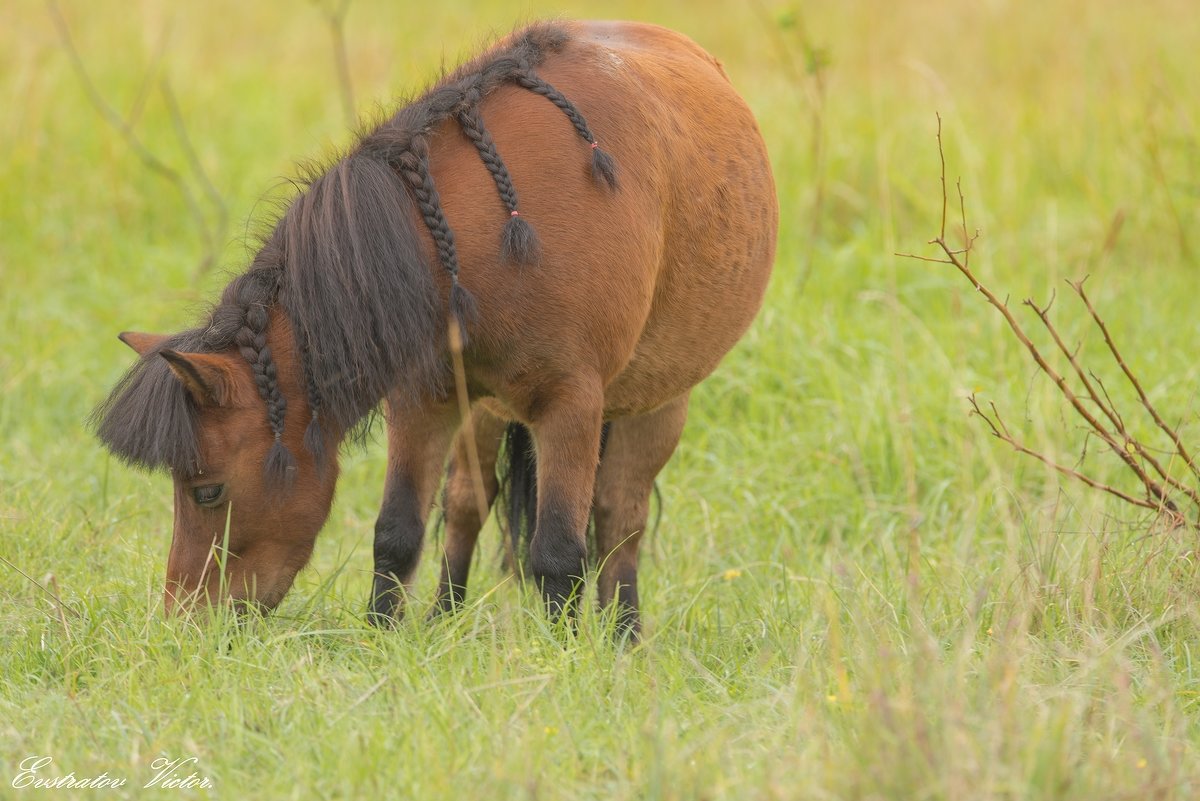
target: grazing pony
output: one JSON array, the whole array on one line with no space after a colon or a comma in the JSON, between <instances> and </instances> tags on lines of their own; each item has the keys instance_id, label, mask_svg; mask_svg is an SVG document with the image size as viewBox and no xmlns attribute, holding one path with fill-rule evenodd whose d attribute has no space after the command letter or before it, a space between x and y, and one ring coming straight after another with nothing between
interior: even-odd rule
<instances>
[{"instance_id":1,"label":"grazing pony","mask_svg":"<svg viewBox=\"0 0 1200 801\"><path fill-rule=\"evenodd\" d=\"M361 138L326 172L310 175L244 273L232 280L202 326L173 335L121 334L140 357L92 417L99 439L126 463L170 470L174 483L174 528L164 598L167 610L226 598L268 609L278 604L307 560L333 501L340 444L361 432L374 409L384 406L389 446L384 498L375 529L371 621L394 621L422 551L426 519L443 476L446 533L437 608L461 604L479 529L500 489L498 462L507 462L509 519L532 530L526 564L553 615L571 609L587 565L586 530L594 518L600 604L618 603L621 625L637 633L637 553L655 477L677 446L691 392L742 335L760 306L774 256L779 213L767 154L755 121L716 61L688 38L657 26L619 22L570 22L529 26L456 70Z\"/></svg>"}]
</instances>

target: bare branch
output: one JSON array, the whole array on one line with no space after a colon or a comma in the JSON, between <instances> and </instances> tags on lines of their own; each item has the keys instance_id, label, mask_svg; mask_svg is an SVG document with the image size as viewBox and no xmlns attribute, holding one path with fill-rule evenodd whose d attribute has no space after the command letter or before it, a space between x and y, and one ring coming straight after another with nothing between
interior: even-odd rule
<instances>
[{"instance_id":1,"label":"bare branch","mask_svg":"<svg viewBox=\"0 0 1200 801\"><path fill-rule=\"evenodd\" d=\"M1142 404L1157 425L1171 440L1175 447L1176 452L1196 477L1200 480L1200 470L1176 430L1165 421L1150 401L1137 377L1132 371L1113 340L1107 325L1094 306L1084 290L1085 277L1077 282L1069 282L1084 303L1093 320L1101 332L1112 356L1135 390Z\"/></svg>"},{"instance_id":2,"label":"bare branch","mask_svg":"<svg viewBox=\"0 0 1200 801\"><path fill-rule=\"evenodd\" d=\"M944 151L942 139L942 120L939 112L935 112L937 123L937 128L936 137L940 162L940 176L942 196L942 203L941 222L939 230L939 239L944 241L945 235L947 208L947 202L946 175Z\"/></svg>"},{"instance_id":3,"label":"bare branch","mask_svg":"<svg viewBox=\"0 0 1200 801\"><path fill-rule=\"evenodd\" d=\"M1149 463L1162 480L1175 489L1187 495L1200 508L1200 494L1171 476L1157 459L1135 438L1128 433L1121 418L1112 406L1106 391L1102 397L1078 360L1077 353L1070 350L1049 318L1048 314L1056 296L1054 292L1051 299L1043 309L1028 299L1025 304L1034 310L1057 347L1067 359L1072 369L1081 382L1089 397L1114 427L1115 433L1111 435L1106 431L1095 427L1099 424L1084 416L1101 437L1114 448L1118 448L1123 460L1130 466L1151 492L1151 496L1157 496L1159 491L1151 489L1142 467L1134 468L1133 453Z\"/></svg>"},{"instance_id":4,"label":"bare branch","mask_svg":"<svg viewBox=\"0 0 1200 801\"><path fill-rule=\"evenodd\" d=\"M947 259L943 259L918 255L914 254L899 252L893 254L899 257L912 259L922 261L935 263L952 265L954 263Z\"/></svg>"},{"instance_id":5,"label":"bare branch","mask_svg":"<svg viewBox=\"0 0 1200 801\"><path fill-rule=\"evenodd\" d=\"M964 261L964 265L969 265L969 257L974 243L978 236L978 231L974 237L969 236L966 222L965 205L965 198L962 190L961 177L956 180L956 187L960 203L960 218L964 247L959 251L955 251L955 255L962 254ZM945 198L943 198L943 207L945 207ZM942 158L944 171L944 155Z\"/></svg>"},{"instance_id":6,"label":"bare branch","mask_svg":"<svg viewBox=\"0 0 1200 801\"><path fill-rule=\"evenodd\" d=\"M1164 511L1164 507L1148 500L1132 496L1114 487L1105 484L1069 467L1060 464L1021 443L1013 437L1003 422L995 405L991 404L992 413L996 419L990 418L979 406L976 398L973 393L969 398L973 414L983 419L995 437L1007 443L1017 451L1037 459L1058 472L1071 477L1091 487L1105 492L1133 505L1161 512ZM1166 506L1165 511L1177 514L1174 509Z\"/></svg>"},{"instance_id":7,"label":"bare branch","mask_svg":"<svg viewBox=\"0 0 1200 801\"><path fill-rule=\"evenodd\" d=\"M1186 497L1198 510L1196 527L1200 529L1200 490L1183 482L1169 473L1150 448L1128 432L1123 419L1103 383L1090 370L1085 370L1080 360L1081 345L1073 349L1067 345L1049 316L1056 295L1043 307L1028 299L1023 304L1032 309L1082 385L1082 394L1078 393L1064 375L1055 369L1031 339L1009 308L1007 297L1003 300L979 279L969 267L970 253L980 233L969 235L966 221L965 202L960 179L956 184L964 243L962 248L952 248L946 239L946 210L948 203L945 175L945 160L941 130L941 118L938 114L938 142L941 176L943 211L939 235L929 242L941 251L939 258L902 254L897 255L935 263L948 263L955 267L1002 316L1013 334L1030 355L1041 372L1051 379L1060 394L1087 425L1086 436L1097 436L1137 478L1145 490L1146 498L1139 498L1090 477L1078 470L1060 464L1024 445L1010 431L993 404L991 415L982 410L974 396L969 399L974 413L985 421L992 434L1020 452L1038 459L1055 470L1134 505L1167 515L1177 523L1186 522L1173 497L1174 492ZM1071 285L1083 300L1118 363L1136 389L1143 404L1175 445L1175 451L1199 479L1200 471L1175 430L1168 426L1149 401L1136 378L1117 349L1106 327L1084 292L1081 281ZM1093 414L1092 404L1100 411Z\"/></svg>"},{"instance_id":8,"label":"bare branch","mask_svg":"<svg viewBox=\"0 0 1200 801\"><path fill-rule=\"evenodd\" d=\"M125 120L127 125L131 128L137 124L148 100L156 78L158 74L170 40L170 33L173 26L174 19L172 15L165 23L139 90Z\"/></svg>"},{"instance_id":9,"label":"bare branch","mask_svg":"<svg viewBox=\"0 0 1200 801\"><path fill-rule=\"evenodd\" d=\"M1010 311L1006 302L1001 302L997 296L975 276L968 266L965 253L960 259L960 254L950 247L942 235L933 241L951 262L1005 319L1013 333L1030 354L1041 371L1050 378L1063 396L1086 422L1099 435L1138 478L1146 489L1149 496L1160 503L1171 504L1166 490L1146 472L1134 457L1087 408L1062 375L1051 366Z\"/></svg>"},{"instance_id":10,"label":"bare branch","mask_svg":"<svg viewBox=\"0 0 1200 801\"><path fill-rule=\"evenodd\" d=\"M1123 417L1113 402L1102 380L1093 372L1089 369L1088 373L1091 378L1100 389L1104 396L1108 407L1116 416L1116 420L1119 430L1124 431L1125 429Z\"/></svg>"}]
</instances>

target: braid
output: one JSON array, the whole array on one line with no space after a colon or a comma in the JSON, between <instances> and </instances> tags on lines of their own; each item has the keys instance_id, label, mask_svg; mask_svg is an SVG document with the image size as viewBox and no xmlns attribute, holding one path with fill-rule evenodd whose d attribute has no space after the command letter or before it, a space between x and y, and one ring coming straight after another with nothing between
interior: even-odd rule
<instances>
[{"instance_id":1,"label":"braid","mask_svg":"<svg viewBox=\"0 0 1200 801\"><path fill-rule=\"evenodd\" d=\"M296 468L295 459L282 442L287 402L278 384L277 369L267 342L267 330L269 323L268 307L276 301L283 278L277 244L272 240L263 247L251 269L234 279L223 292L222 301L211 312L208 324L201 334L202 346L214 352L236 346L251 368L258 393L266 405L267 419L275 441L263 465L267 480L286 485L293 479ZM310 377L310 402L314 396Z\"/></svg>"},{"instance_id":2,"label":"braid","mask_svg":"<svg viewBox=\"0 0 1200 801\"><path fill-rule=\"evenodd\" d=\"M586 141L590 143L595 140L585 120L571 101L569 100L550 84L531 71L525 71L517 74L515 78L520 85L528 90L545 97L561 110L572 123L581 137Z\"/></svg>"},{"instance_id":3,"label":"braid","mask_svg":"<svg viewBox=\"0 0 1200 801\"><path fill-rule=\"evenodd\" d=\"M476 147L480 158L491 175L501 199L510 215L502 233L501 246L501 257L506 261L517 263L536 263L539 246L536 234L531 226L520 217L517 195L507 168L497 150L494 141L485 126L477 104L458 112L457 118L464 133Z\"/></svg>"},{"instance_id":4,"label":"braid","mask_svg":"<svg viewBox=\"0 0 1200 801\"><path fill-rule=\"evenodd\" d=\"M286 400L279 387L276 368L267 339L266 331L269 319L265 300L255 300L246 307L243 326L236 332L235 341L240 352L250 365L260 397L264 400L269 424L275 440L267 456L264 469L268 480L286 485L292 480L297 466L294 458L282 442L286 408Z\"/></svg>"},{"instance_id":5,"label":"braid","mask_svg":"<svg viewBox=\"0 0 1200 801\"><path fill-rule=\"evenodd\" d=\"M477 106L459 112L458 119L464 133L476 147L480 158L491 174L501 198L509 212L517 210L517 196L506 167L498 153L493 139L485 127Z\"/></svg>"},{"instance_id":6,"label":"braid","mask_svg":"<svg viewBox=\"0 0 1200 801\"><path fill-rule=\"evenodd\" d=\"M428 168L428 155L426 149L417 145L415 141L413 148L400 155L397 164L401 174L411 189L426 224L434 240L440 262L456 282L459 270L454 235L447 222L441 207L440 199Z\"/></svg>"},{"instance_id":7,"label":"braid","mask_svg":"<svg viewBox=\"0 0 1200 801\"><path fill-rule=\"evenodd\" d=\"M601 149L585 118L568 98L533 71L548 54L560 50L569 37L558 28L530 31L506 51L485 62L468 65L363 138L353 154L384 162L395 170L407 186L434 241L438 259L451 281L449 308L466 341L466 328L477 319L476 303L471 293L460 284L458 258L454 235L446 219L430 170L428 138L436 125L449 118L456 119L491 176L509 217L501 236L501 259L517 263L536 263L540 248L536 232L520 215L517 193L507 168L485 126L479 107L483 97L500 85L510 81L549 100L567 117L580 137L591 146L593 178L613 189L617 188L616 166L611 156ZM310 401L316 414L320 397L310 385Z\"/></svg>"},{"instance_id":8,"label":"braid","mask_svg":"<svg viewBox=\"0 0 1200 801\"><path fill-rule=\"evenodd\" d=\"M400 155L396 165L411 190L437 248L439 260L451 278L450 309L458 323L465 344L468 324L474 323L477 318L476 304L472 295L459 282L459 267L453 232L447 223L436 188L429 170L427 146L423 138L415 138L411 149Z\"/></svg>"},{"instance_id":9,"label":"braid","mask_svg":"<svg viewBox=\"0 0 1200 801\"><path fill-rule=\"evenodd\" d=\"M599 148L599 144L582 115L572 102L550 84L530 70L519 71L514 77L517 83L526 89L547 98L567 116L580 136L591 146L593 152L592 171L596 182L604 181L610 188L615 189L617 185L615 170L615 163L610 155Z\"/></svg>"},{"instance_id":10,"label":"braid","mask_svg":"<svg viewBox=\"0 0 1200 801\"><path fill-rule=\"evenodd\" d=\"M318 469L324 468L324 442L320 426L319 419L321 408L321 398L319 389L317 385L311 361L310 349L306 337L300 350L302 367L305 374L307 393L311 414L310 420L306 428L304 438L304 446L313 456Z\"/></svg>"}]
</instances>

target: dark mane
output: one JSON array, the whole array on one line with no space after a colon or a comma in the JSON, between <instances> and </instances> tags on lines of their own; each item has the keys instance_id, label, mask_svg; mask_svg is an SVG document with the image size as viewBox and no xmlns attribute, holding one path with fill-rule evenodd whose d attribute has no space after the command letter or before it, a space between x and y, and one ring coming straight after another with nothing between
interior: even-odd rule
<instances>
[{"instance_id":1,"label":"dark mane","mask_svg":"<svg viewBox=\"0 0 1200 801\"><path fill-rule=\"evenodd\" d=\"M500 85L514 82L557 105L591 149L593 175L615 189L615 168L572 103L533 71L549 54L562 50L570 37L559 25L543 24L526 29L505 47L493 49L457 69L383 123L362 135L353 149L322 173L313 171L261 247L249 269L226 287L205 326L177 334L162 346L186 352L219 352L236 346L251 366L275 441L265 466L268 476L286 481L296 464L281 440L287 410L267 340L268 310L279 309L288 317L296 338L312 413L304 441L320 462L321 422L341 433L353 432L386 395L399 389L410 403L443 393L446 376L444 352L446 313L453 315L466 336L474 319L474 299L458 281L459 269L453 233L445 217L429 169L429 136L436 125L454 117L480 154L510 215L497 246L507 261L532 263L537 259L537 236L520 216L515 188L478 111L481 100ZM195 404L155 351L139 359L90 418L98 436L113 453L129 464L193 474L199 463ZM438 261L451 280L450 298L443 302L410 219L415 206L435 243Z\"/></svg>"}]
</instances>

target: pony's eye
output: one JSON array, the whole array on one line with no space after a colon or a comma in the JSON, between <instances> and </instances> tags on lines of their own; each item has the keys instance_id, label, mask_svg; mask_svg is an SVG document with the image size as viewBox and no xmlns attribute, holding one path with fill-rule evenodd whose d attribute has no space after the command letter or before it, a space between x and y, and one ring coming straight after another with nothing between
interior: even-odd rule
<instances>
[{"instance_id":1,"label":"pony's eye","mask_svg":"<svg viewBox=\"0 0 1200 801\"><path fill-rule=\"evenodd\" d=\"M224 484L214 484L194 487L192 493L196 503L202 506L212 506L217 504L223 496L224 492Z\"/></svg>"}]
</instances>

